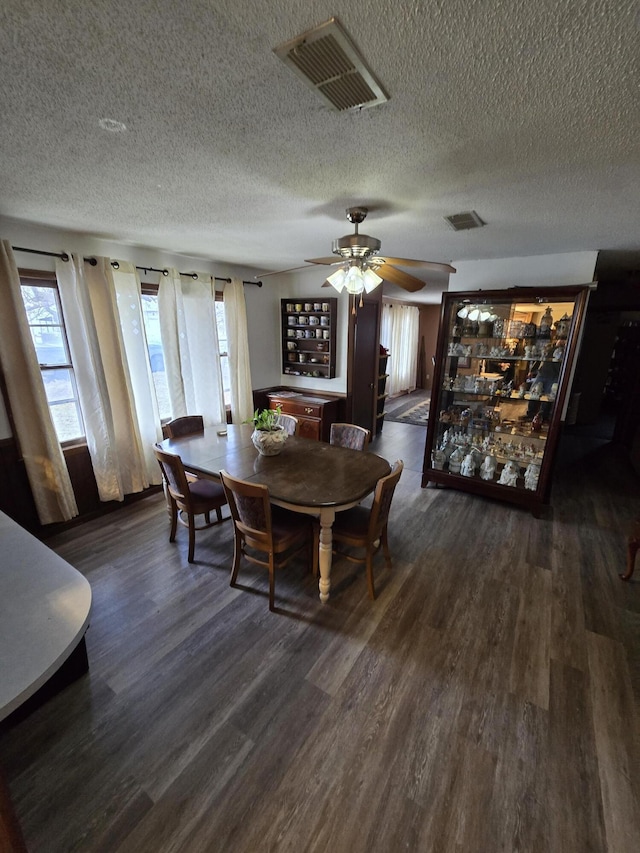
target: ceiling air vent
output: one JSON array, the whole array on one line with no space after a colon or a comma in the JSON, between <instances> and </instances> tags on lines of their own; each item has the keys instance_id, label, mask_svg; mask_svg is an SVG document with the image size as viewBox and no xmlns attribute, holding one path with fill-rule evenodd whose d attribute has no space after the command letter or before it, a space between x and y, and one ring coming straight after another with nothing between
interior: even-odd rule
<instances>
[{"instance_id":1,"label":"ceiling air vent","mask_svg":"<svg viewBox=\"0 0 640 853\"><path fill-rule=\"evenodd\" d=\"M474 210L444 217L445 221L456 231L466 230L483 226L486 224L478 215Z\"/></svg>"},{"instance_id":2,"label":"ceiling air vent","mask_svg":"<svg viewBox=\"0 0 640 853\"><path fill-rule=\"evenodd\" d=\"M384 103L388 100L388 96L372 72L367 66L350 38L335 17L325 23L274 49L275 54L288 65L304 80L330 103L333 108L339 111L369 107Z\"/></svg>"}]
</instances>

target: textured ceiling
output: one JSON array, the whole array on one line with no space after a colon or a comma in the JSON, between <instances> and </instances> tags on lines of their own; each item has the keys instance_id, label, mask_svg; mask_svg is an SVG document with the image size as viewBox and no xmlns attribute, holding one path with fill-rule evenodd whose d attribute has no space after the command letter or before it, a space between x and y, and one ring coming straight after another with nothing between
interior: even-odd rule
<instances>
[{"instance_id":1,"label":"textured ceiling","mask_svg":"<svg viewBox=\"0 0 640 853\"><path fill-rule=\"evenodd\" d=\"M0 13L0 215L49 226L267 270L297 266L304 258L330 254L331 239L353 231L344 215L345 207L363 203L372 209L362 230L381 239L384 254L441 261L520 256L599 249L618 251L633 263L640 248L639 208L638 11L632 0L412 0L184 0L91 0L1 0ZM271 49L333 16L338 17L391 97L387 104L360 112L336 113L277 59ZM488 225L478 230L456 233L443 221L443 216L475 209ZM107 133L98 125L104 117L125 123L126 133Z\"/></svg>"}]
</instances>

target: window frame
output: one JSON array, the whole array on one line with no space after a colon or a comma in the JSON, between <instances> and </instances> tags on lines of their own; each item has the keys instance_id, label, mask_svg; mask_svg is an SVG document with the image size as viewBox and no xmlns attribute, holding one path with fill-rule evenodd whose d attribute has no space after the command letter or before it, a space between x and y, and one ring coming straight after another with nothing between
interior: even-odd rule
<instances>
[{"instance_id":1,"label":"window frame","mask_svg":"<svg viewBox=\"0 0 640 853\"><path fill-rule=\"evenodd\" d=\"M59 325L68 361L54 365L38 363L44 383L44 374L48 371L63 369L69 370L72 388L75 396L66 400L58 401L52 403L47 399L47 404L51 413L54 427L60 446L65 450L75 447L86 446L87 442L85 425L81 407L73 362L70 349L65 317L60 296L59 287L55 272L19 268L18 272L22 297L22 288L30 286L35 287L48 288L54 291L59 314L61 321ZM58 436L54 421L52 407L59 404L74 402L82 433L71 439L61 440ZM26 318L30 333L35 324L30 323L28 316Z\"/></svg>"}]
</instances>

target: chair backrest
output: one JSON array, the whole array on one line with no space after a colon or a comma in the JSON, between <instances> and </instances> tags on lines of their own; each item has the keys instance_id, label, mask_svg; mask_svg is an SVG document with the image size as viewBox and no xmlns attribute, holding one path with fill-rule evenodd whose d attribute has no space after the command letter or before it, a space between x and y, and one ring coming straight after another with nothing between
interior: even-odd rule
<instances>
[{"instance_id":1,"label":"chair backrest","mask_svg":"<svg viewBox=\"0 0 640 853\"><path fill-rule=\"evenodd\" d=\"M220 476L234 524L250 546L262 550L269 550L272 546L272 530L271 509L268 486L253 483L233 477L227 472L222 469Z\"/></svg>"},{"instance_id":2,"label":"chair backrest","mask_svg":"<svg viewBox=\"0 0 640 853\"><path fill-rule=\"evenodd\" d=\"M298 419L291 415L285 414L280 414L278 418L278 424L284 428L288 435L296 435L298 428Z\"/></svg>"},{"instance_id":3,"label":"chair backrest","mask_svg":"<svg viewBox=\"0 0 640 853\"><path fill-rule=\"evenodd\" d=\"M169 453L163 450L158 445L154 445L154 452L158 461L168 488L172 497L185 503L189 503L191 497L185 471L180 456L176 454Z\"/></svg>"},{"instance_id":4,"label":"chair backrest","mask_svg":"<svg viewBox=\"0 0 640 853\"><path fill-rule=\"evenodd\" d=\"M332 423L330 430L330 444L356 450L365 450L368 446L371 434L369 430L355 424L341 423Z\"/></svg>"},{"instance_id":5,"label":"chair backrest","mask_svg":"<svg viewBox=\"0 0 640 853\"><path fill-rule=\"evenodd\" d=\"M380 537L387 523L391 504L394 492L401 475L403 468L403 460L397 460L394 465L390 474L378 480L375 491L369 521L368 537L370 541L375 541Z\"/></svg>"},{"instance_id":6,"label":"chair backrest","mask_svg":"<svg viewBox=\"0 0 640 853\"><path fill-rule=\"evenodd\" d=\"M168 438L175 438L189 435L204 431L204 424L203 417L199 415L190 415L174 419L166 424L165 427Z\"/></svg>"}]
</instances>

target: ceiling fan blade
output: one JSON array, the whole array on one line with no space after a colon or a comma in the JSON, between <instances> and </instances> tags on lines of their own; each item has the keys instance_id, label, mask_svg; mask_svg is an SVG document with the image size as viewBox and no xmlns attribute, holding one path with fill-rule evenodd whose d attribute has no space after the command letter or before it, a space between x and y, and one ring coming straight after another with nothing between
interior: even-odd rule
<instances>
[{"instance_id":1,"label":"ceiling fan blade","mask_svg":"<svg viewBox=\"0 0 640 853\"><path fill-rule=\"evenodd\" d=\"M345 263L346 258L334 256L312 259L305 260L305 263L313 264L330 265L334 265L341 264Z\"/></svg>"},{"instance_id":2,"label":"ceiling fan blade","mask_svg":"<svg viewBox=\"0 0 640 853\"><path fill-rule=\"evenodd\" d=\"M370 262L376 263L380 262L405 267L419 267L435 271L454 273L457 271L451 265L444 263L426 261L403 258L397 258L385 256L377 256L370 259Z\"/></svg>"},{"instance_id":3,"label":"ceiling fan blade","mask_svg":"<svg viewBox=\"0 0 640 853\"><path fill-rule=\"evenodd\" d=\"M410 292L415 292L424 288L426 283L388 264L383 264L376 267L376 272L386 280Z\"/></svg>"},{"instance_id":4,"label":"ceiling fan blade","mask_svg":"<svg viewBox=\"0 0 640 853\"><path fill-rule=\"evenodd\" d=\"M265 272L255 276L254 277L255 280L275 275L283 274L288 273L294 271L305 269L309 269L312 267L309 265L305 265L292 268L289 268L275 271Z\"/></svg>"}]
</instances>

